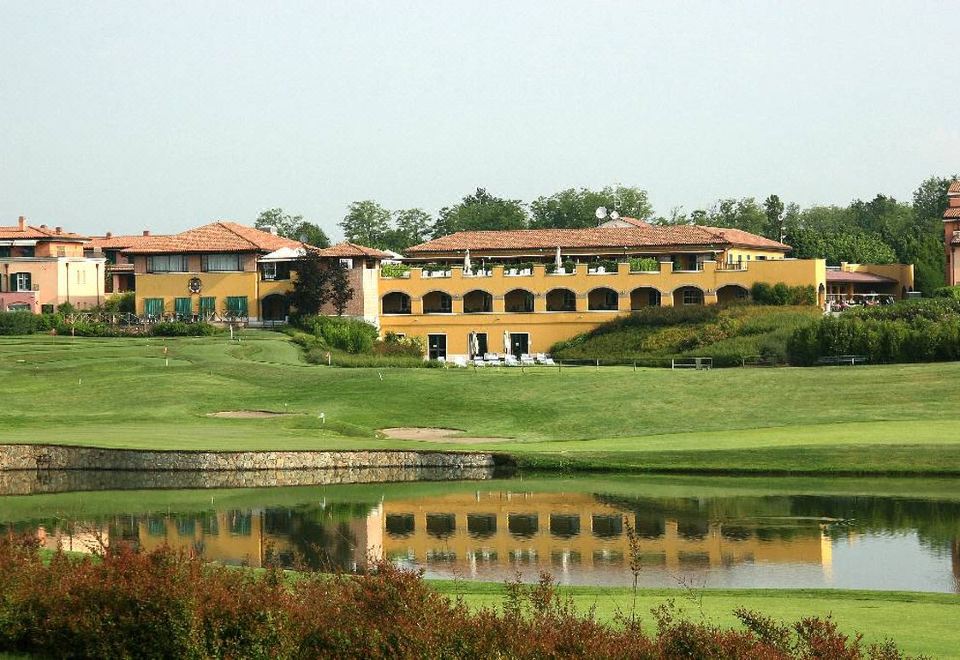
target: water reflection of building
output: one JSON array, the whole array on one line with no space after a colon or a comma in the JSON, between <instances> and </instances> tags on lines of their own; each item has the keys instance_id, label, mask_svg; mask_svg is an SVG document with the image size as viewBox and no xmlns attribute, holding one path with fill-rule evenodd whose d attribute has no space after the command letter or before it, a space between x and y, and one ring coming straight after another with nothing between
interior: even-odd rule
<instances>
[{"instance_id":1,"label":"water reflection of building","mask_svg":"<svg viewBox=\"0 0 960 660\"><path fill-rule=\"evenodd\" d=\"M342 511L320 507L300 510L285 508L223 511L171 516L157 515L134 519L135 535L140 547L148 551L164 546L196 553L211 561L262 567L274 561L287 568L301 562L313 568L354 570L370 558L379 559L379 550L382 546L382 508L364 506L359 510Z\"/></svg>"},{"instance_id":2,"label":"water reflection of building","mask_svg":"<svg viewBox=\"0 0 960 660\"><path fill-rule=\"evenodd\" d=\"M576 493L479 493L454 494L428 499L385 501L383 515L385 557L399 562L413 562L437 569L457 569L473 576L485 568L539 566L563 573L568 569L620 572L627 570L631 554L624 519L637 530L639 550L644 567L663 567L678 571L729 566L744 562L807 563L830 567L832 546L817 523L780 535L761 523L731 523L709 522L704 514L693 516L657 511L649 515L608 504L591 495Z\"/></svg>"},{"instance_id":3,"label":"water reflection of building","mask_svg":"<svg viewBox=\"0 0 960 660\"><path fill-rule=\"evenodd\" d=\"M36 535L41 547L48 550L56 550L61 549L67 552L76 552L89 554L102 551L109 547L110 533L107 525L90 524L76 524L68 526L49 528L45 526L39 526L36 531Z\"/></svg>"}]
</instances>

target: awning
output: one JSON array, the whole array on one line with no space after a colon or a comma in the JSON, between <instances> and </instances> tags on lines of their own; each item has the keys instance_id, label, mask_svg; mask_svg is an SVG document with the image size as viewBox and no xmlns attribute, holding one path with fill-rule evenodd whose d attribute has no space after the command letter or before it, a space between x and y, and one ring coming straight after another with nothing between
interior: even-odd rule
<instances>
[{"instance_id":1,"label":"awning","mask_svg":"<svg viewBox=\"0 0 960 660\"><path fill-rule=\"evenodd\" d=\"M826 279L827 283L842 283L865 284L887 285L896 284L897 280L870 273L860 272L856 272L834 271L828 270L826 274Z\"/></svg>"}]
</instances>

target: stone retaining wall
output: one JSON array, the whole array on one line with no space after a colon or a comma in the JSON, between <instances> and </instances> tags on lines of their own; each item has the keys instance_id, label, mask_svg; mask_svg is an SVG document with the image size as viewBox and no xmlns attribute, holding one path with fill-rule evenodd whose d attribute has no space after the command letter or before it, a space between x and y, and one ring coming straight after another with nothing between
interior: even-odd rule
<instances>
[{"instance_id":1,"label":"stone retaining wall","mask_svg":"<svg viewBox=\"0 0 960 660\"><path fill-rule=\"evenodd\" d=\"M403 482L409 481L483 480L492 478L498 474L493 468L481 467L451 468L423 467L413 468L392 467L386 468L313 469L295 470L181 471L162 471L18 470L0 471L0 495L25 495L83 491L183 489L248 488Z\"/></svg>"},{"instance_id":2,"label":"stone retaining wall","mask_svg":"<svg viewBox=\"0 0 960 660\"><path fill-rule=\"evenodd\" d=\"M228 471L345 469L368 468L444 468L453 469L476 468L493 468L498 461L494 453L425 451L252 451L230 452L195 451L160 451L111 449L56 445L0 444L0 472L13 470L86 470L167 471Z\"/></svg>"}]
</instances>

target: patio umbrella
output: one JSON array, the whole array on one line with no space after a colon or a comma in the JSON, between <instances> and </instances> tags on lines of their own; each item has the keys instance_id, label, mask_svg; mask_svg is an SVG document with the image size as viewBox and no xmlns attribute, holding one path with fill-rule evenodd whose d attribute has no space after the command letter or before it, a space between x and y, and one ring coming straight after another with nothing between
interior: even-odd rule
<instances>
[{"instance_id":1,"label":"patio umbrella","mask_svg":"<svg viewBox=\"0 0 960 660\"><path fill-rule=\"evenodd\" d=\"M466 274L471 274L472 268L469 249L467 249L464 256L463 271Z\"/></svg>"},{"instance_id":2,"label":"patio umbrella","mask_svg":"<svg viewBox=\"0 0 960 660\"><path fill-rule=\"evenodd\" d=\"M561 254L561 249L559 246L556 248L555 261L555 265L558 272L563 266Z\"/></svg>"},{"instance_id":3,"label":"patio umbrella","mask_svg":"<svg viewBox=\"0 0 960 660\"><path fill-rule=\"evenodd\" d=\"M504 333L504 350L507 355L511 354L511 345L510 336L509 332L505 330Z\"/></svg>"},{"instance_id":4,"label":"patio umbrella","mask_svg":"<svg viewBox=\"0 0 960 660\"><path fill-rule=\"evenodd\" d=\"M477 333L473 332L472 335L471 345L472 351L475 356L479 354L479 341Z\"/></svg>"}]
</instances>

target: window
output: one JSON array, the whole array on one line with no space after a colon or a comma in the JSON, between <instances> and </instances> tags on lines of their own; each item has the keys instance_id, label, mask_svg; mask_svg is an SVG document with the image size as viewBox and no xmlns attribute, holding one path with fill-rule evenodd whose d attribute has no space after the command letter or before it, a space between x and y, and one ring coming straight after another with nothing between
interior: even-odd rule
<instances>
[{"instance_id":1,"label":"window","mask_svg":"<svg viewBox=\"0 0 960 660\"><path fill-rule=\"evenodd\" d=\"M9 247L0 247L0 258L9 258L11 255L11 248Z\"/></svg>"},{"instance_id":2,"label":"window","mask_svg":"<svg viewBox=\"0 0 960 660\"><path fill-rule=\"evenodd\" d=\"M54 314L55 309L53 304L42 304L41 307L41 314Z\"/></svg>"},{"instance_id":3,"label":"window","mask_svg":"<svg viewBox=\"0 0 960 660\"><path fill-rule=\"evenodd\" d=\"M291 266L290 262L266 262L261 264L261 276L263 281L289 280L290 276Z\"/></svg>"},{"instance_id":4,"label":"window","mask_svg":"<svg viewBox=\"0 0 960 660\"><path fill-rule=\"evenodd\" d=\"M248 300L246 296L228 296L226 299L226 307L228 315L243 317L248 316Z\"/></svg>"},{"instance_id":5,"label":"window","mask_svg":"<svg viewBox=\"0 0 960 660\"><path fill-rule=\"evenodd\" d=\"M79 285L84 285L86 282L86 274L85 270L79 269L76 272L76 283Z\"/></svg>"},{"instance_id":6,"label":"window","mask_svg":"<svg viewBox=\"0 0 960 660\"><path fill-rule=\"evenodd\" d=\"M202 316L207 317L212 316L216 311L216 297L201 297L200 300L199 311Z\"/></svg>"},{"instance_id":7,"label":"window","mask_svg":"<svg viewBox=\"0 0 960 660\"><path fill-rule=\"evenodd\" d=\"M32 290L32 282L30 273L14 273L10 275L10 290L16 292L27 292Z\"/></svg>"},{"instance_id":8,"label":"window","mask_svg":"<svg viewBox=\"0 0 960 660\"><path fill-rule=\"evenodd\" d=\"M349 258L340 258L339 261L340 266L346 269L353 269L353 259Z\"/></svg>"},{"instance_id":9,"label":"window","mask_svg":"<svg viewBox=\"0 0 960 660\"><path fill-rule=\"evenodd\" d=\"M202 270L205 272L229 272L242 271L240 253L224 253L222 254L206 254L202 256Z\"/></svg>"},{"instance_id":10,"label":"window","mask_svg":"<svg viewBox=\"0 0 960 660\"><path fill-rule=\"evenodd\" d=\"M682 300L684 305L699 305L703 304L703 293L698 289L692 287L688 287L683 290L683 296Z\"/></svg>"},{"instance_id":11,"label":"window","mask_svg":"<svg viewBox=\"0 0 960 660\"><path fill-rule=\"evenodd\" d=\"M156 255L148 256L147 261L147 272L151 273L168 272L188 272L187 259L186 255L174 254L176 255Z\"/></svg>"},{"instance_id":12,"label":"window","mask_svg":"<svg viewBox=\"0 0 960 660\"><path fill-rule=\"evenodd\" d=\"M65 247L62 246L58 246L56 250L57 250L57 257L65 257L66 255L66 251Z\"/></svg>"},{"instance_id":13,"label":"window","mask_svg":"<svg viewBox=\"0 0 960 660\"><path fill-rule=\"evenodd\" d=\"M164 309L164 298L146 298L144 301L144 313L148 316L158 317L163 315Z\"/></svg>"},{"instance_id":14,"label":"window","mask_svg":"<svg viewBox=\"0 0 960 660\"><path fill-rule=\"evenodd\" d=\"M187 317L192 316L192 300L188 297L177 297L175 300L175 313L180 317Z\"/></svg>"},{"instance_id":15,"label":"window","mask_svg":"<svg viewBox=\"0 0 960 660\"><path fill-rule=\"evenodd\" d=\"M262 269L262 280L273 280L277 279L276 276L277 266L276 262L269 262L267 263L263 263L261 267Z\"/></svg>"}]
</instances>

